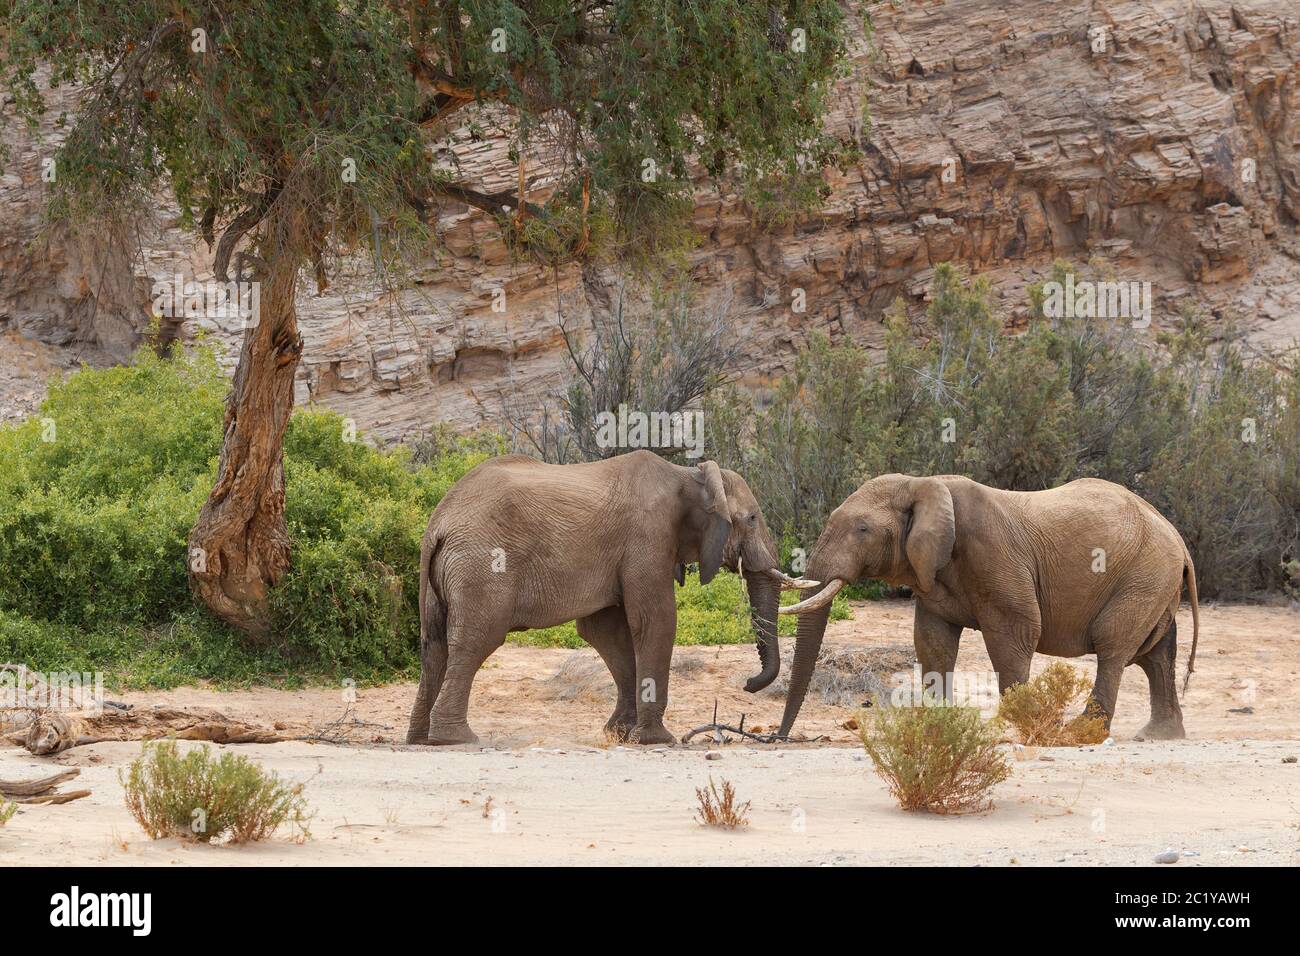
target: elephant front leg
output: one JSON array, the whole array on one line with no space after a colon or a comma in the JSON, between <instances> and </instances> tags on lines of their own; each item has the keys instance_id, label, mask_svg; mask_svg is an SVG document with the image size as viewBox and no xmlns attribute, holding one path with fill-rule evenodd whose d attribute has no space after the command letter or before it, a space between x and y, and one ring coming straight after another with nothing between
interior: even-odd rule
<instances>
[{"instance_id":1,"label":"elephant front leg","mask_svg":"<svg viewBox=\"0 0 1300 956\"><path fill-rule=\"evenodd\" d=\"M636 693L636 662L632 639L624 608L616 605L576 621L578 635L596 650L610 671L617 690L617 702L613 713L605 725L605 733L620 741L628 740L637 720Z\"/></svg>"},{"instance_id":2,"label":"elephant front leg","mask_svg":"<svg viewBox=\"0 0 1300 956\"><path fill-rule=\"evenodd\" d=\"M663 716L667 705L669 676L676 626L676 606L670 582L668 589L661 593L627 595L627 616L635 659L635 695L636 721L628 739L643 744L675 744L677 739L664 727Z\"/></svg>"},{"instance_id":3,"label":"elephant front leg","mask_svg":"<svg viewBox=\"0 0 1300 956\"><path fill-rule=\"evenodd\" d=\"M1035 609L1035 614L1011 614L999 615L990 620L980 621L988 654L999 683L999 693L1003 694L1009 689L1028 680L1034 654L1038 646L1041 634L1041 624Z\"/></svg>"},{"instance_id":4,"label":"elephant front leg","mask_svg":"<svg viewBox=\"0 0 1300 956\"><path fill-rule=\"evenodd\" d=\"M914 645L922 675L922 688L942 689L944 700L951 704L953 700L953 678L962 628L941 618L918 602L915 609L914 624Z\"/></svg>"}]
</instances>

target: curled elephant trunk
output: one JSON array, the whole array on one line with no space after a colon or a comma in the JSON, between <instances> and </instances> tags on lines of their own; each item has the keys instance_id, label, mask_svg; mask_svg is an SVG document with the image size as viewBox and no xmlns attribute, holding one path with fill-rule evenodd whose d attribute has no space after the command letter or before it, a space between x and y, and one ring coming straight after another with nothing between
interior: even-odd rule
<instances>
[{"instance_id":1,"label":"curled elephant trunk","mask_svg":"<svg viewBox=\"0 0 1300 956\"><path fill-rule=\"evenodd\" d=\"M761 670L744 684L746 692L755 693L771 684L780 672L780 652L777 637L777 612L781 589L780 581L767 573L745 571L744 575L751 607L751 619L756 638Z\"/></svg>"},{"instance_id":2,"label":"curled elephant trunk","mask_svg":"<svg viewBox=\"0 0 1300 956\"><path fill-rule=\"evenodd\" d=\"M777 736L787 737L801 708L822 643L830 612L830 597L822 603L803 613L799 620L795 649L785 707ZM842 586L843 582L833 581L826 590L837 583Z\"/></svg>"}]
</instances>

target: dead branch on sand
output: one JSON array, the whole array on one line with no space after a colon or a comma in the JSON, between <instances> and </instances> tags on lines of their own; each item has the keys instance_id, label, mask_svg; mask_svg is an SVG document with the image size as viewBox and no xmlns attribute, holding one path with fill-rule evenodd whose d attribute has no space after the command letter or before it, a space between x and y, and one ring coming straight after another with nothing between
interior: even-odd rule
<instances>
[{"instance_id":1,"label":"dead branch on sand","mask_svg":"<svg viewBox=\"0 0 1300 956\"><path fill-rule=\"evenodd\" d=\"M56 774L32 781L12 781L0 780L0 798L17 804L63 804L90 795L90 790L73 791L61 794L54 792L59 785L80 775L80 768L71 768Z\"/></svg>"},{"instance_id":2,"label":"dead branch on sand","mask_svg":"<svg viewBox=\"0 0 1300 956\"><path fill-rule=\"evenodd\" d=\"M729 743L733 740L725 735L729 733L764 744L779 742L813 742L824 738L819 736L814 738L783 736L775 734L763 735L744 730L744 721L747 715L742 714L738 726L719 723L717 719L717 700L715 700L712 722L693 729L682 737L682 744L689 743L692 738L700 734L711 733L713 742L719 744Z\"/></svg>"},{"instance_id":3,"label":"dead branch on sand","mask_svg":"<svg viewBox=\"0 0 1300 956\"><path fill-rule=\"evenodd\" d=\"M321 742L339 745L347 745L376 742L383 739L375 731L390 731L394 729L389 725L361 720L353 715L353 707L350 702L339 717L320 726L310 734L291 739L300 741ZM357 738L368 735L371 739L363 740Z\"/></svg>"}]
</instances>

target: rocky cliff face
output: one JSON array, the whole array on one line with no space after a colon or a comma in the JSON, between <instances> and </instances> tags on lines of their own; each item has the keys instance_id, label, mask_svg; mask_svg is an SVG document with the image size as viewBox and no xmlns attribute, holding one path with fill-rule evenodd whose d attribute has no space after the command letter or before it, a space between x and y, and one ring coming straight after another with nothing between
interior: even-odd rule
<instances>
[{"instance_id":1,"label":"rocky cliff face","mask_svg":"<svg viewBox=\"0 0 1300 956\"><path fill-rule=\"evenodd\" d=\"M833 193L822 209L791 228L760 230L738 199L700 182L694 222L704 240L690 261L704 299L725 295L743 342L746 380L758 385L787 369L799 344L815 330L880 346L882 310L898 295L919 309L933 264L950 259L991 277L1014 323L1024 312L1024 289L1058 258L1103 260L1122 277L1153 282L1157 329L1189 298L1223 320L1233 319L1258 341L1286 347L1300 334L1300 14L1294 0L1035 0L1010 6L991 0L909 0L899 6L872 4L875 38L855 37L852 74L841 83L828 125L862 144L862 160L845 174L830 172ZM296 397L339 409L373 434L397 439L444 420L461 427L498 421L503 395L535 393L565 367L560 325L579 326L608 308L616 277L578 264L557 271L514 261L483 212L450 207L439 223L444 253L419 271L399 295L384 295L364 273L342 277L323 295L305 285L300 302L306 346ZM53 366L76 354L97 362L123 359L148 323L149 287L160 276L211 277L206 249L167 223L141 225L142 265L124 243L73 243L57 235L36 245L42 147L25 141L0 184L0 311L0 351L36 350ZM515 172L500 144L464 140L454 149L491 189L508 187ZM192 337L206 320L186 320L170 333ZM799 289L807 310L794 311ZM502 289L506 310L493 311Z\"/></svg>"}]
</instances>

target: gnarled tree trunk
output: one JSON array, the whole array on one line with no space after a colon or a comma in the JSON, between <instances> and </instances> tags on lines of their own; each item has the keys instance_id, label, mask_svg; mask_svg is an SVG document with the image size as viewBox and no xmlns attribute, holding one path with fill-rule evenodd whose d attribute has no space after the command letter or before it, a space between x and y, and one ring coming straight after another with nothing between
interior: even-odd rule
<instances>
[{"instance_id":1,"label":"gnarled tree trunk","mask_svg":"<svg viewBox=\"0 0 1300 956\"><path fill-rule=\"evenodd\" d=\"M283 437L292 411L294 377L303 345L296 324L295 296L299 259L274 229L261 249L270 267L261 291L259 314L249 319L256 324L246 332L224 419L224 440L216 484L204 505L189 538L189 576L197 597L219 618L257 638L266 634L269 623L267 593L289 567L290 543L284 517Z\"/></svg>"}]
</instances>

